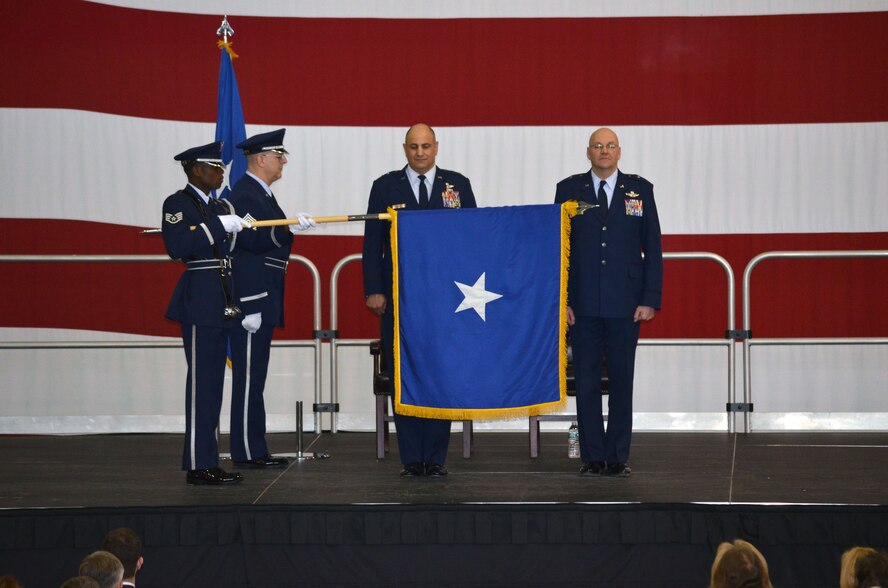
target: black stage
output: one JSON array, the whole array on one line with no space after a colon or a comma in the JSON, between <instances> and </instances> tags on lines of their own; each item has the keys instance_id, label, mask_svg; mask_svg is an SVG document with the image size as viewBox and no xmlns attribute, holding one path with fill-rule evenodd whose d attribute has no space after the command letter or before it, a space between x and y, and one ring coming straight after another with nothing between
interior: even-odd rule
<instances>
[{"instance_id":1,"label":"black stage","mask_svg":"<svg viewBox=\"0 0 888 588\"><path fill-rule=\"evenodd\" d=\"M143 537L145 562L138 586L514 586L705 587L714 550L723 539L744 538L758 546L769 561L775 588L837 586L840 554L854 544L888 547L888 433L635 433L629 479L579 477L579 460L567 459L565 433L543 433L540 458L529 459L527 433L476 432L472 459L461 458L461 434L452 435L448 478L402 479L394 435L392 455L378 462L372 433L305 434L305 451L330 453L330 459L293 462L287 470L243 470L247 481L234 487L187 486L180 470L182 435L0 436L3 471L0 495L0 575L13 572L27 588L56 586L75 572L80 558L97 548L105 531L118 526L132 526ZM296 450L296 435L270 435L270 446L279 453Z\"/></svg>"}]
</instances>

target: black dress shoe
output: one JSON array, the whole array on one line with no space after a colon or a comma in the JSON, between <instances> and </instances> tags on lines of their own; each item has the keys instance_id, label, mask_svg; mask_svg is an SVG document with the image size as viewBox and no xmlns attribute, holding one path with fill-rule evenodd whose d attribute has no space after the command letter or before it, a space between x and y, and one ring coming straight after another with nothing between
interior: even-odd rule
<instances>
[{"instance_id":1,"label":"black dress shoe","mask_svg":"<svg viewBox=\"0 0 888 588\"><path fill-rule=\"evenodd\" d=\"M442 464L428 464L425 468L425 476L432 477L440 477L448 475L448 471L446 467Z\"/></svg>"},{"instance_id":2,"label":"black dress shoe","mask_svg":"<svg viewBox=\"0 0 888 588\"><path fill-rule=\"evenodd\" d=\"M230 473L217 467L214 468L188 471L186 475L186 483L197 485L225 485L238 483L244 480L242 473Z\"/></svg>"},{"instance_id":3,"label":"black dress shoe","mask_svg":"<svg viewBox=\"0 0 888 588\"><path fill-rule=\"evenodd\" d=\"M604 475L612 477L629 477L631 473L631 469L628 464L624 463L614 463L608 465L604 472Z\"/></svg>"},{"instance_id":4,"label":"black dress shoe","mask_svg":"<svg viewBox=\"0 0 888 588\"><path fill-rule=\"evenodd\" d=\"M408 477L418 477L422 476L424 472L422 463L415 462L413 463L405 464L400 474L401 476Z\"/></svg>"},{"instance_id":5,"label":"black dress shoe","mask_svg":"<svg viewBox=\"0 0 888 588\"><path fill-rule=\"evenodd\" d=\"M606 468L605 462L601 461L592 461L584 463L579 472L582 475L601 475Z\"/></svg>"},{"instance_id":6,"label":"black dress shoe","mask_svg":"<svg viewBox=\"0 0 888 588\"><path fill-rule=\"evenodd\" d=\"M284 457L277 457L269 455L265 455L265 456L250 460L244 461L233 461L234 465L238 467L263 468L269 468L284 467L289 464L289 460Z\"/></svg>"}]
</instances>

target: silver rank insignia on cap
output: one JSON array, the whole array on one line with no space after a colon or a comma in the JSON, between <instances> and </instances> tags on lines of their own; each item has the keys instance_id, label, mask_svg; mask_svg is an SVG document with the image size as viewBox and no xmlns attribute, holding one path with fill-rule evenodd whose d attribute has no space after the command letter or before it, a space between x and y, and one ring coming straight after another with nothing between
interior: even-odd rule
<instances>
[{"instance_id":1,"label":"silver rank insignia on cap","mask_svg":"<svg viewBox=\"0 0 888 588\"><path fill-rule=\"evenodd\" d=\"M171 224L175 224L183 220L183 213L179 212L174 214L168 213L165 214L165 221Z\"/></svg>"}]
</instances>

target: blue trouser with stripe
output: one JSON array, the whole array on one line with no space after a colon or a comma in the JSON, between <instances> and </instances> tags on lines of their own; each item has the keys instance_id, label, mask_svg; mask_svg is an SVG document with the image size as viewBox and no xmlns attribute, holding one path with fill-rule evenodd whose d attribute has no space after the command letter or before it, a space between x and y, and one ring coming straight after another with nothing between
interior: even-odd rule
<instances>
[{"instance_id":1,"label":"blue trouser with stripe","mask_svg":"<svg viewBox=\"0 0 888 588\"><path fill-rule=\"evenodd\" d=\"M216 434L222 403L227 350L228 328L180 324L187 364L186 397L185 417L186 425L182 470L208 469L218 466L218 446Z\"/></svg>"}]
</instances>

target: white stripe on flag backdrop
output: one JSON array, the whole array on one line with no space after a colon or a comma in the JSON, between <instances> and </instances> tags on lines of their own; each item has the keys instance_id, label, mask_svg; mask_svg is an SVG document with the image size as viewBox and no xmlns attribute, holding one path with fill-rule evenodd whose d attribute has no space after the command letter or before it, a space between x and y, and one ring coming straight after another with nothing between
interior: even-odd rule
<instances>
[{"instance_id":1,"label":"white stripe on flag backdrop","mask_svg":"<svg viewBox=\"0 0 888 588\"><path fill-rule=\"evenodd\" d=\"M887 249L888 245L888 1L642 2L529 1L420 3L397 1L263 2L261 16L238 1L94 2L36 0L7 7L0 66L0 176L3 180L0 253L163 253L159 239L138 236L137 228L158 225L162 199L185 184L172 155L214 137L219 60L215 31L226 12L234 28L235 66L249 135L286 126L290 162L274 191L287 212L363 213L372 179L404 164L401 142L407 125L420 120L435 125L440 142L439 165L469 175L481 206L550 203L558 179L589 169L583 152L591 130L604 124L616 129L623 145L622 169L654 182L667 251L709 250L726 256L739 280L746 263L760 252L777 249ZM122 268L7 266L3 338L9 339L39 328L176 336L177 327L160 318L179 268L154 265ZM842 261L763 267L757 277L773 290L752 300L757 336L884 336L888 329L885 313L824 313L823 307L868 308L888 295L886 264ZM720 337L724 331L724 285L720 272L702 264L667 263L663 313L641 333L643 337ZM360 250L360 225L344 223L298 237L294 250L317 263L325 286L336 260ZM364 308L360 274L356 265L343 275L339 328L343 337L373 337L377 323ZM311 316L306 272L297 266L290 273L288 324L278 338L310 338ZM873 361L851 358L850 373L870 374ZM330 309L323 297L324 328Z\"/></svg>"}]
</instances>

